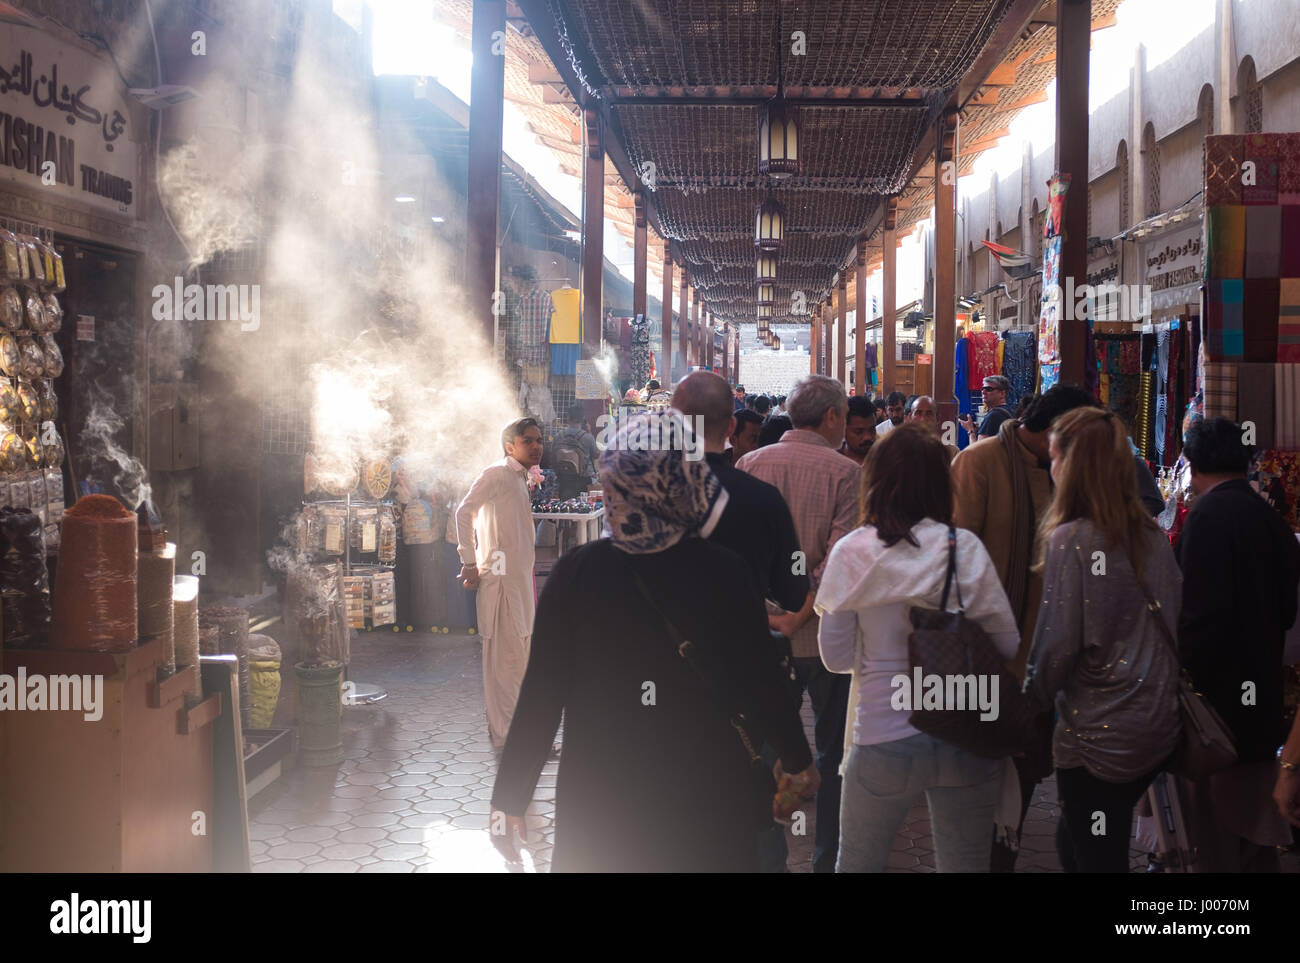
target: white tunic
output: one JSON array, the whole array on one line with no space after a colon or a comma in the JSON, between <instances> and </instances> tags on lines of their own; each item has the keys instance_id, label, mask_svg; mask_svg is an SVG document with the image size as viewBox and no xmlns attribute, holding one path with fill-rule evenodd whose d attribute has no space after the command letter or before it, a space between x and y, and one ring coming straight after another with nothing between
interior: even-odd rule
<instances>
[{"instance_id":1,"label":"white tunic","mask_svg":"<svg viewBox=\"0 0 1300 963\"><path fill-rule=\"evenodd\" d=\"M477 564L480 580L477 595L477 618L483 646L484 698L491 742L498 747L505 743L528 661L535 605L533 579L535 532L526 482L526 468L515 459L507 457L485 469L457 508L455 519L459 554L463 564Z\"/></svg>"}]
</instances>

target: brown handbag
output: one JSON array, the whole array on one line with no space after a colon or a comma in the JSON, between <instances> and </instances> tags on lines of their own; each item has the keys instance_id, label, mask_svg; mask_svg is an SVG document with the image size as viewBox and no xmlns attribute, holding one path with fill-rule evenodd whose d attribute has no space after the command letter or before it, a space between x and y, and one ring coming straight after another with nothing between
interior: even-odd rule
<instances>
[{"instance_id":1,"label":"brown handbag","mask_svg":"<svg viewBox=\"0 0 1300 963\"><path fill-rule=\"evenodd\" d=\"M1196 691L1190 676L1185 669L1180 669L1178 696L1182 729L1178 745L1168 765L1168 771L1193 781L1201 780L1236 764L1238 757L1230 730L1205 696ZM1146 600L1148 608L1160 628L1161 636L1170 647L1176 661L1180 661L1176 642L1162 615L1161 607L1143 583L1139 583Z\"/></svg>"}]
</instances>

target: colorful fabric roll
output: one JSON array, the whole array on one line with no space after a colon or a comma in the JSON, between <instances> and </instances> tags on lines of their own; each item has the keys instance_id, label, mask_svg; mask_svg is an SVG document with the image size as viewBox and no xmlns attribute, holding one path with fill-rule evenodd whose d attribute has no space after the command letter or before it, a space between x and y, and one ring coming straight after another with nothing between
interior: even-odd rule
<instances>
[{"instance_id":1,"label":"colorful fabric roll","mask_svg":"<svg viewBox=\"0 0 1300 963\"><path fill-rule=\"evenodd\" d=\"M1281 222L1282 208L1276 205L1246 207L1246 246L1244 260L1244 278L1277 278L1280 273L1281 243Z\"/></svg>"},{"instance_id":2,"label":"colorful fabric roll","mask_svg":"<svg viewBox=\"0 0 1300 963\"><path fill-rule=\"evenodd\" d=\"M1278 201L1278 185L1279 175L1278 152L1280 145L1274 134L1255 133L1245 135L1245 163L1254 165L1253 171L1243 171L1242 203L1246 205L1276 205Z\"/></svg>"},{"instance_id":3,"label":"colorful fabric roll","mask_svg":"<svg viewBox=\"0 0 1300 963\"><path fill-rule=\"evenodd\" d=\"M1293 530L1300 530L1300 451L1261 450L1256 457L1254 466L1248 477L1253 487L1281 514Z\"/></svg>"},{"instance_id":4,"label":"colorful fabric roll","mask_svg":"<svg viewBox=\"0 0 1300 963\"><path fill-rule=\"evenodd\" d=\"M1300 364L1280 364L1275 367L1275 443L1279 449L1300 449Z\"/></svg>"},{"instance_id":5,"label":"colorful fabric roll","mask_svg":"<svg viewBox=\"0 0 1300 963\"><path fill-rule=\"evenodd\" d=\"M1272 362L1276 360L1279 310L1280 286L1279 279L1273 278L1244 280L1243 313L1243 347L1242 360L1249 362Z\"/></svg>"},{"instance_id":6,"label":"colorful fabric roll","mask_svg":"<svg viewBox=\"0 0 1300 963\"><path fill-rule=\"evenodd\" d=\"M1300 278L1282 278L1279 283L1279 315L1277 329L1277 347L1276 360L1280 363L1300 363Z\"/></svg>"},{"instance_id":7,"label":"colorful fabric roll","mask_svg":"<svg viewBox=\"0 0 1300 963\"><path fill-rule=\"evenodd\" d=\"M1237 413L1238 420L1244 425L1249 422L1255 426L1255 445L1259 448L1274 448L1275 430L1275 371L1278 366L1270 364L1244 363L1239 367Z\"/></svg>"},{"instance_id":8,"label":"colorful fabric roll","mask_svg":"<svg viewBox=\"0 0 1300 963\"><path fill-rule=\"evenodd\" d=\"M1242 204L1241 164L1245 153L1243 135L1213 135L1206 138L1205 202L1206 206L1237 205Z\"/></svg>"},{"instance_id":9,"label":"colorful fabric roll","mask_svg":"<svg viewBox=\"0 0 1300 963\"><path fill-rule=\"evenodd\" d=\"M1244 283L1240 278L1210 281L1207 291L1207 312L1205 334L1205 348L1208 361L1240 360L1244 347Z\"/></svg>"},{"instance_id":10,"label":"colorful fabric roll","mask_svg":"<svg viewBox=\"0 0 1300 963\"><path fill-rule=\"evenodd\" d=\"M1244 269L1246 212L1244 206L1236 205L1211 206L1206 212L1207 224L1207 266L1211 279L1242 278Z\"/></svg>"},{"instance_id":11,"label":"colorful fabric roll","mask_svg":"<svg viewBox=\"0 0 1300 963\"><path fill-rule=\"evenodd\" d=\"M1208 419L1217 416L1227 417L1235 421L1238 389L1238 364L1230 362L1207 361L1204 366L1203 392L1204 396L1204 417Z\"/></svg>"},{"instance_id":12,"label":"colorful fabric roll","mask_svg":"<svg viewBox=\"0 0 1300 963\"><path fill-rule=\"evenodd\" d=\"M1300 132L1289 132L1277 135L1279 141L1278 158L1279 167L1278 182L1278 203L1285 205L1300 205Z\"/></svg>"}]
</instances>

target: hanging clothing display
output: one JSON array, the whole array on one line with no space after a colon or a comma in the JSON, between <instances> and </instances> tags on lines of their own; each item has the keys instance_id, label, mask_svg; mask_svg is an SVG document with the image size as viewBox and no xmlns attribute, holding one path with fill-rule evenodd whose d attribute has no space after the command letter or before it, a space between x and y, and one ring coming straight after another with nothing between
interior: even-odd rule
<instances>
[{"instance_id":1,"label":"hanging clothing display","mask_svg":"<svg viewBox=\"0 0 1300 963\"><path fill-rule=\"evenodd\" d=\"M632 386L643 386L650 378L650 327L648 319L641 315L631 320L629 327L629 364Z\"/></svg>"},{"instance_id":2,"label":"hanging clothing display","mask_svg":"<svg viewBox=\"0 0 1300 963\"><path fill-rule=\"evenodd\" d=\"M996 332L975 333L967 333L969 372L966 387L973 391L981 388L985 378L1000 373L997 358L998 336Z\"/></svg>"},{"instance_id":3,"label":"hanging clothing display","mask_svg":"<svg viewBox=\"0 0 1300 963\"><path fill-rule=\"evenodd\" d=\"M1300 531L1300 451L1266 450L1260 452L1255 461L1254 467L1248 478L1254 488L1281 513L1293 530Z\"/></svg>"},{"instance_id":4,"label":"hanging clothing display","mask_svg":"<svg viewBox=\"0 0 1300 963\"><path fill-rule=\"evenodd\" d=\"M510 332L507 343L509 356L514 364L529 366L545 365L547 361L548 342L548 327L553 308L550 292L537 286L533 288L507 300L507 312L511 319Z\"/></svg>"},{"instance_id":5,"label":"hanging clothing display","mask_svg":"<svg viewBox=\"0 0 1300 963\"><path fill-rule=\"evenodd\" d=\"M555 308L550 317L549 342L553 344L578 344L582 341L580 310L580 292L573 288L560 288L550 294Z\"/></svg>"},{"instance_id":6,"label":"hanging clothing display","mask_svg":"<svg viewBox=\"0 0 1300 963\"><path fill-rule=\"evenodd\" d=\"M1277 326L1277 347L1276 360L1281 363L1300 363L1300 277L1287 277L1279 280L1279 314ZM1300 241L1296 246L1300 250Z\"/></svg>"},{"instance_id":7,"label":"hanging clothing display","mask_svg":"<svg viewBox=\"0 0 1300 963\"><path fill-rule=\"evenodd\" d=\"M1030 331L1023 332L1008 332L1003 335L1005 345L1001 373L1010 381L1011 389L1007 398L1007 404L1016 405L1021 397L1033 393L1036 376L1035 335Z\"/></svg>"}]
</instances>

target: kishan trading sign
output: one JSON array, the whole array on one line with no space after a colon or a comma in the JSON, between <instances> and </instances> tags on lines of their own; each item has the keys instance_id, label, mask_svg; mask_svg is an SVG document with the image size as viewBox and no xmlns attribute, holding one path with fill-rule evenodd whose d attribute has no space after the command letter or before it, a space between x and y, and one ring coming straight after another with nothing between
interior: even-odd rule
<instances>
[{"instance_id":1,"label":"kishan trading sign","mask_svg":"<svg viewBox=\"0 0 1300 963\"><path fill-rule=\"evenodd\" d=\"M128 108L120 93L121 83L112 67L105 61L74 48L66 48L41 31L0 24L0 136L0 177L36 189L51 190L121 214L133 211L138 149L128 136Z\"/></svg>"}]
</instances>

